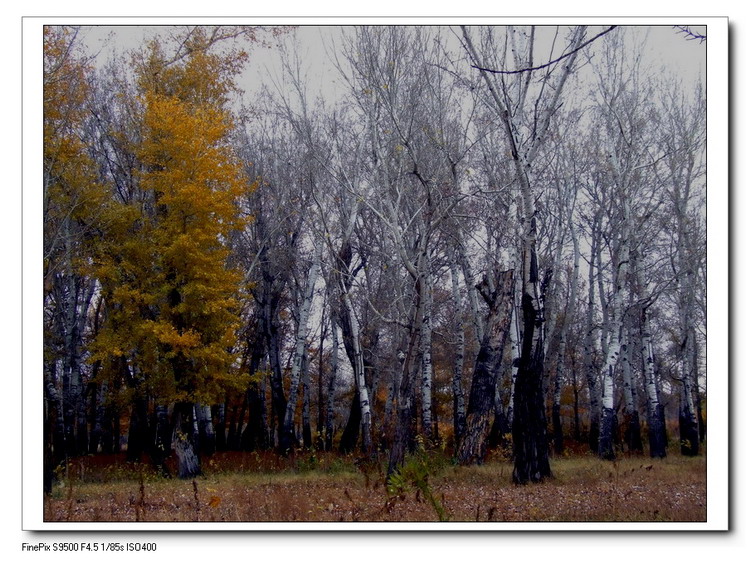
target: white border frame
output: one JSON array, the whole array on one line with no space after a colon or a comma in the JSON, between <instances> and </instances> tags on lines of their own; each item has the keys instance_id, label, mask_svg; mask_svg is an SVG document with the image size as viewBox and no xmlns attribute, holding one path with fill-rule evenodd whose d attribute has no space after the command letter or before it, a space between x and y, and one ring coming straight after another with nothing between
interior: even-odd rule
<instances>
[{"instance_id":1,"label":"white border frame","mask_svg":"<svg viewBox=\"0 0 750 564\"><path fill-rule=\"evenodd\" d=\"M23 19L23 134L22 138L23 228L23 378L22 382L23 438L22 529L38 531L311 531L724 531L729 529L729 367L727 345L729 341L728 292L729 284L728 227L729 200L728 147L728 19L723 17L683 18L594 17L534 18L401 17L349 18L201 18L197 17L101 18L54 18L28 17ZM42 466L42 420L41 343L42 314L38 297L42 295L41 226L41 191L35 188L42 184L41 115L42 31L43 25L193 25L225 22L271 25L352 25L359 24L420 25L491 24L495 25L526 24L533 20L535 24L572 25L584 21L591 25L672 25L677 19L680 25L707 25L708 175L708 249L709 272L707 369L710 373L711 393L708 397L710 452L708 458L708 520L704 523L386 523L47 523L43 519Z\"/></svg>"}]
</instances>

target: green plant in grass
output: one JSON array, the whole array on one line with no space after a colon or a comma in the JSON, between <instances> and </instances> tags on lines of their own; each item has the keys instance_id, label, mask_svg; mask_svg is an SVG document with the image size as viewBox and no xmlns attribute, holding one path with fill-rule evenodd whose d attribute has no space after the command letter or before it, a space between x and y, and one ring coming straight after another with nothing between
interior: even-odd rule
<instances>
[{"instance_id":1,"label":"green plant in grass","mask_svg":"<svg viewBox=\"0 0 750 564\"><path fill-rule=\"evenodd\" d=\"M434 471L443 466L442 461L436 458L431 458L423 448L418 448L415 454L408 456L403 465L388 478L387 485L387 493L391 499L396 498L403 499L409 491L418 491L428 502L434 510L440 522L449 520L448 514L440 502L435 496L429 483L429 477Z\"/></svg>"}]
</instances>

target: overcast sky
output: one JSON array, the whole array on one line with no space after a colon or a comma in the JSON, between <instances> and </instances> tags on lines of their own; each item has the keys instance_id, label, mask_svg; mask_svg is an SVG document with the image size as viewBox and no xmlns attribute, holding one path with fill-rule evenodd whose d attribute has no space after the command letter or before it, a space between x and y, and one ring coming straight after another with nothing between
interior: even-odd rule
<instances>
[{"instance_id":1,"label":"overcast sky","mask_svg":"<svg viewBox=\"0 0 750 564\"><path fill-rule=\"evenodd\" d=\"M681 78L688 84L692 84L706 73L706 44L695 40L689 41L670 25L639 26L639 33L635 35L644 37L641 46L645 64L658 68L663 65L665 72ZM293 32L299 43L303 64L309 68L309 85L313 92L330 90L337 78L334 70L327 61L325 46L340 34L341 26L302 25ZM82 30L82 36L91 51L99 53L99 61L103 62L114 52L122 53L139 46L147 38L164 31L165 27L153 26L121 26L89 26ZM267 81L269 74L278 76L278 50L255 47L251 52L250 61L242 79L243 87L251 97L262 82ZM592 26L589 37L603 28L599 26ZM537 59L541 61L543 49L538 49ZM284 41L291 42L292 37L286 37Z\"/></svg>"}]
</instances>

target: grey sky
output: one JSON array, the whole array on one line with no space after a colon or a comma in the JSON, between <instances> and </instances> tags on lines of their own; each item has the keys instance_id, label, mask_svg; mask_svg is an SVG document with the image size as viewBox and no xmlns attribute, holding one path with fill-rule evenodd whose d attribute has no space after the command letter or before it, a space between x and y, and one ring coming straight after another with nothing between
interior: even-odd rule
<instances>
[{"instance_id":1,"label":"grey sky","mask_svg":"<svg viewBox=\"0 0 750 564\"><path fill-rule=\"evenodd\" d=\"M645 64L656 70L663 66L663 72L683 80L690 85L701 77L705 80L707 42L689 41L669 24L652 26L622 26L638 28L638 34L628 34L626 41L642 41L636 37L643 37L641 46ZM341 34L341 26L302 25L295 30L293 35L282 39L288 44L294 39L298 42L303 66L309 70L308 80L312 92L324 92L333 96L334 83L337 79L336 72L327 60L325 45ZM82 34L91 52L99 52L99 63L103 63L114 52L122 53L138 47L145 40L157 34L169 31L169 26L121 25L117 26L96 26L84 28ZM250 61L243 75L242 85L250 98L258 90L261 84L269 82L269 76L279 77L279 50L271 48L254 47L250 55ZM704 32L706 28L695 28ZM538 58L542 57L540 48Z\"/></svg>"}]
</instances>

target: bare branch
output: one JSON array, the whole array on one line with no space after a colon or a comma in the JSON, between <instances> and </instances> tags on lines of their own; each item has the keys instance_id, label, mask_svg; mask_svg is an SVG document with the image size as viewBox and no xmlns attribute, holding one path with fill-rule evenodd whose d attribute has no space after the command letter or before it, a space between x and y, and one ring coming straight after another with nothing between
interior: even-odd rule
<instances>
[{"instance_id":1,"label":"bare branch","mask_svg":"<svg viewBox=\"0 0 750 564\"><path fill-rule=\"evenodd\" d=\"M707 36L693 31L690 27L686 26L673 26L677 31L677 33L684 35L686 39L690 41L697 40L701 43L706 42Z\"/></svg>"},{"instance_id":2,"label":"bare branch","mask_svg":"<svg viewBox=\"0 0 750 564\"><path fill-rule=\"evenodd\" d=\"M474 65L470 65L478 70L496 74L508 75L525 73L543 69L553 65L566 58L571 56L604 35L614 30L618 26L610 26L609 28L603 31L573 50L560 56L560 57L542 65L510 71L485 68Z\"/></svg>"}]
</instances>

